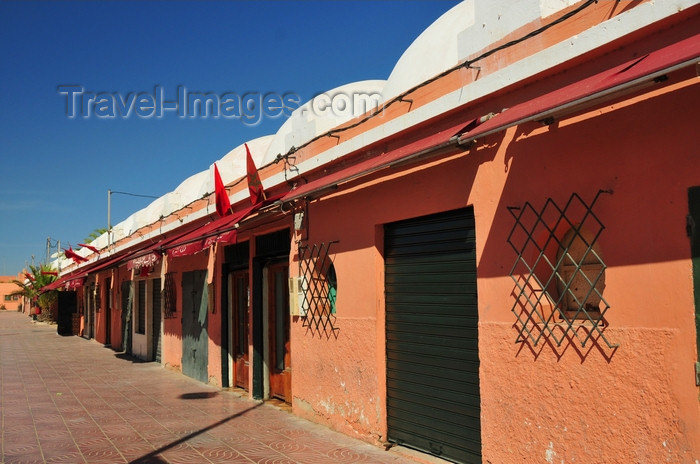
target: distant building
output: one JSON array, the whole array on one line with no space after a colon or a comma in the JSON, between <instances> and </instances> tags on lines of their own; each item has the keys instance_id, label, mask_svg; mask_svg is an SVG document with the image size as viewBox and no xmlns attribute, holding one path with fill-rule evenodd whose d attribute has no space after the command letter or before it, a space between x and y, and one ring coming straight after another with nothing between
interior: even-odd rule
<instances>
[{"instance_id":1,"label":"distant building","mask_svg":"<svg viewBox=\"0 0 700 464\"><path fill-rule=\"evenodd\" d=\"M21 310L21 306L22 298L19 296L11 294L21 289L12 280L22 280L22 276L21 274L17 276L0 276L0 310L18 311Z\"/></svg>"},{"instance_id":2,"label":"distant building","mask_svg":"<svg viewBox=\"0 0 700 464\"><path fill-rule=\"evenodd\" d=\"M283 400L298 415L370 442L400 444L456 462L696 463L700 456L700 422L698 353L700 308L700 78L700 6L696 0L630 1L470 0L456 6L427 29L401 57L388 80L351 83L299 108L274 135L247 142L267 197L252 203L243 144L217 162L234 214L218 218L213 167L193 176L92 243L100 252L79 251L89 260L80 266L62 262L63 307L80 314L80 334L220 387L239 388L252 398ZM339 111L357 95L381 95L378 110Z\"/></svg>"}]
</instances>

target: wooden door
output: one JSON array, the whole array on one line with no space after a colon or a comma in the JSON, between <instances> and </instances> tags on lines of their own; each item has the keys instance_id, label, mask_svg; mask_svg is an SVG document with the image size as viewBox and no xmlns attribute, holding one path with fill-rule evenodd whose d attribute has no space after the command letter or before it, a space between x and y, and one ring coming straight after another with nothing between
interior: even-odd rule
<instances>
[{"instance_id":1,"label":"wooden door","mask_svg":"<svg viewBox=\"0 0 700 464\"><path fill-rule=\"evenodd\" d=\"M249 346L248 337L250 328L249 323L250 298L249 275L247 270L244 271L238 271L229 273L229 297L231 329L230 334L231 346L230 351L232 358L232 385L249 391Z\"/></svg>"},{"instance_id":2,"label":"wooden door","mask_svg":"<svg viewBox=\"0 0 700 464\"><path fill-rule=\"evenodd\" d=\"M291 357L290 334L290 322L288 298L288 263L280 263L268 266L267 281L268 313L269 369L270 397L281 399L291 404Z\"/></svg>"}]
</instances>

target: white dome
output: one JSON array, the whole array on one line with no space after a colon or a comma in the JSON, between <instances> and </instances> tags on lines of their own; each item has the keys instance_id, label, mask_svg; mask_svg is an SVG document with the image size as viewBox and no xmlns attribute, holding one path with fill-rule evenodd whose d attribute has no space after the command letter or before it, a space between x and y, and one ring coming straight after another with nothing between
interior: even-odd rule
<instances>
[{"instance_id":1,"label":"white dome","mask_svg":"<svg viewBox=\"0 0 700 464\"><path fill-rule=\"evenodd\" d=\"M220 175L224 184L225 185L238 179L246 175L246 152L244 143L231 150L216 163ZM274 137L273 135L267 135L246 142L250 150L253 159L258 169L266 164L263 159ZM213 163L209 169L212 180L213 178Z\"/></svg>"},{"instance_id":2,"label":"white dome","mask_svg":"<svg viewBox=\"0 0 700 464\"><path fill-rule=\"evenodd\" d=\"M382 80L368 80L351 83L341 86L318 95L295 110L290 117L280 128L275 135L263 160L263 165L275 160L277 156L286 154L293 146L298 147L317 136L326 132L371 110L375 107L383 103L382 90L386 82Z\"/></svg>"},{"instance_id":3,"label":"white dome","mask_svg":"<svg viewBox=\"0 0 700 464\"><path fill-rule=\"evenodd\" d=\"M383 92L384 101L388 101L415 86L488 49L490 45L502 39L515 30L541 18L568 6L571 0L491 0L485 1L465 0L445 13L426 29L409 47L397 62L388 79Z\"/></svg>"}]
</instances>

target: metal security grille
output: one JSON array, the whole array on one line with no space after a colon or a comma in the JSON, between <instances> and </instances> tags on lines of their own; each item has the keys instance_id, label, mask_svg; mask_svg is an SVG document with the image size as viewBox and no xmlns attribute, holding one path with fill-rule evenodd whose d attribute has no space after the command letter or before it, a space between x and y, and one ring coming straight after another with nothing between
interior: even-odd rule
<instances>
[{"instance_id":1,"label":"metal security grille","mask_svg":"<svg viewBox=\"0 0 700 464\"><path fill-rule=\"evenodd\" d=\"M171 273L166 273L165 278L163 294L164 302L164 317L167 319L174 318L177 311L177 296L174 278L175 273L169 272Z\"/></svg>"},{"instance_id":2,"label":"metal security grille","mask_svg":"<svg viewBox=\"0 0 700 464\"><path fill-rule=\"evenodd\" d=\"M255 249L257 258L266 258L286 256L288 257L290 249L290 233L289 229L285 229L276 232L256 237L256 247Z\"/></svg>"},{"instance_id":3,"label":"metal security grille","mask_svg":"<svg viewBox=\"0 0 700 464\"><path fill-rule=\"evenodd\" d=\"M328 269L333 265L330 256L330 247L338 241L332 241L327 243L300 246L298 250L299 256L299 275L301 279L302 297L301 306L307 311L302 324L313 334L324 335L328 338L338 330L335 326L336 317L333 310L335 295L332 285L328 278Z\"/></svg>"},{"instance_id":4,"label":"metal security grille","mask_svg":"<svg viewBox=\"0 0 700 464\"><path fill-rule=\"evenodd\" d=\"M562 208L553 199L548 198L540 210L527 201L522 207L507 206L515 221L507 240L517 256L509 274L515 283L513 293L516 298L511 311L516 315L517 344L528 340L536 346L543 337L551 339L559 346L567 339L576 338L584 347L591 338L601 338L610 349L618 346L610 343L604 335L605 315L610 306L603 296L604 280L606 266L598 252L596 242L605 228L593 210L601 195L613 193L601 189L589 205L575 192Z\"/></svg>"},{"instance_id":5,"label":"metal security grille","mask_svg":"<svg viewBox=\"0 0 700 464\"><path fill-rule=\"evenodd\" d=\"M99 313L101 306L101 289L98 282L97 284L96 282L94 292L95 290L95 311Z\"/></svg>"},{"instance_id":6,"label":"metal security grille","mask_svg":"<svg viewBox=\"0 0 700 464\"><path fill-rule=\"evenodd\" d=\"M388 441L423 450L454 462L481 463L479 362L478 345L478 318L476 274L475 230L473 209L467 208L390 224L385 227L385 291L386 313L387 411Z\"/></svg>"}]
</instances>

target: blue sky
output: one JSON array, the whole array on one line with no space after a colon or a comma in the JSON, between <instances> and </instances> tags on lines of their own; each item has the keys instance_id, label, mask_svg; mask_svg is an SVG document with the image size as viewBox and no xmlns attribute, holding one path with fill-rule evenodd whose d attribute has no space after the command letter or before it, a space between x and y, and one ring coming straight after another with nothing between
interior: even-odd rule
<instances>
[{"instance_id":1,"label":"blue sky","mask_svg":"<svg viewBox=\"0 0 700 464\"><path fill-rule=\"evenodd\" d=\"M159 196L175 189L184 179L203 170L244 141L276 132L285 117L264 118L257 124L245 124L238 118L181 118L173 111L150 119L135 116L110 118L84 117L80 106L74 118L67 117L68 100L63 86L78 85L88 92L117 94L127 102L129 94L162 92L166 100L175 100L179 86L189 91L244 94L248 92L300 95L303 103L319 93L357 80L386 79L402 53L427 26L458 2L452 1L239 1L76 2L0 1L0 206L0 275L14 275L28 263L45 261L47 238L75 247L94 230L107 224L107 190ZM114 225L150 203L152 199L113 194L111 218Z\"/></svg>"}]
</instances>

